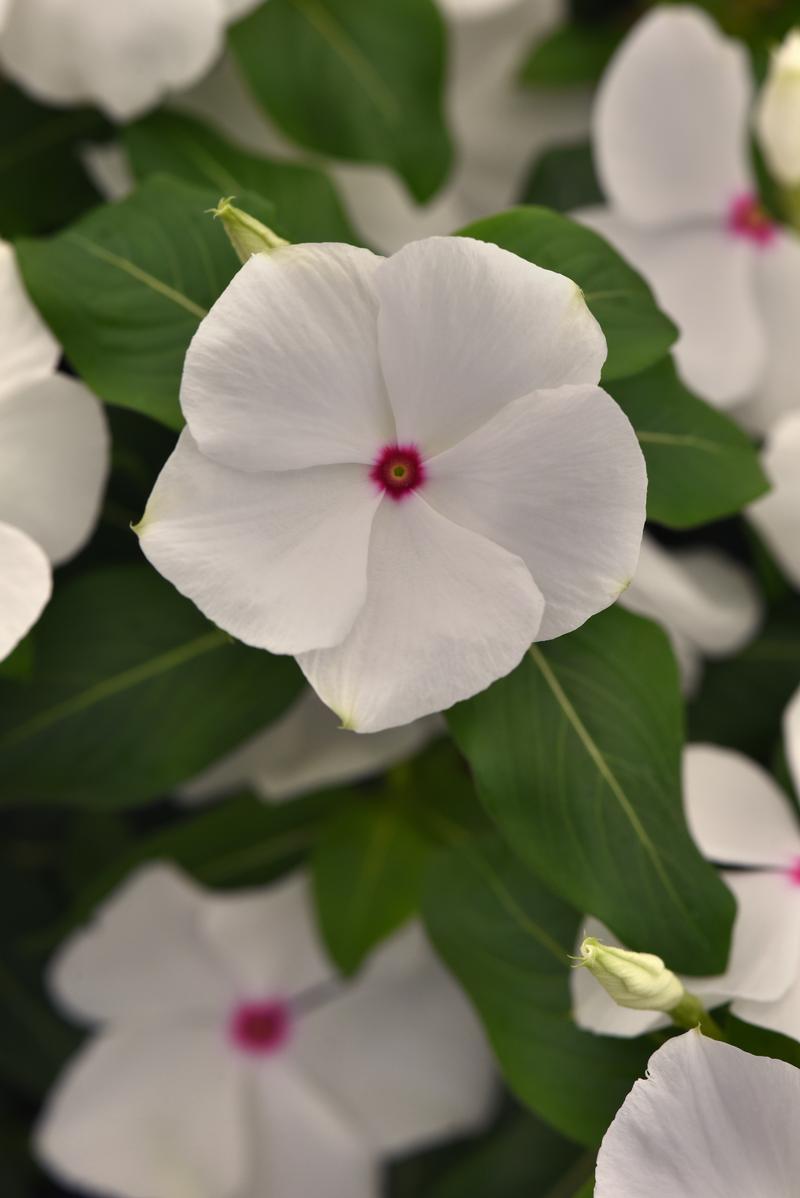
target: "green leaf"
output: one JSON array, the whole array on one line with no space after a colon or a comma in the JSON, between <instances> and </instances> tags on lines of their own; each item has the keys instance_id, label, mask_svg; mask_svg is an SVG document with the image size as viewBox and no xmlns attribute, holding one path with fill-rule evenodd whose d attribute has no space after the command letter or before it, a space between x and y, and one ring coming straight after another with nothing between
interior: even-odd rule
<instances>
[{"instance_id":1,"label":"green leaf","mask_svg":"<svg viewBox=\"0 0 800 1198\"><path fill-rule=\"evenodd\" d=\"M334 186L322 170L308 165L270 159L252 154L233 144L197 120L175 113L160 111L125 129L123 137L136 176L141 179L160 173L175 175L188 182L216 188L220 195L237 195L244 191L262 196L274 205L276 214L274 229L291 242L316 241L363 242L350 223Z\"/></svg>"},{"instance_id":2,"label":"green leaf","mask_svg":"<svg viewBox=\"0 0 800 1198\"><path fill-rule=\"evenodd\" d=\"M441 856L432 867L424 905L426 923L437 951L465 988L483 1022L506 1081L519 1098L566 1136L593 1147L598 1143L635 1078L641 1074L649 1054L647 1041L604 1038L580 1031L570 1018L569 968L579 924L579 915L545 888L499 840L466 841Z\"/></svg>"},{"instance_id":3,"label":"green leaf","mask_svg":"<svg viewBox=\"0 0 800 1198\"><path fill-rule=\"evenodd\" d=\"M299 688L300 677L292 659L271 656L236 643L206 621L194 606L146 566L123 566L87 572L59 589L36 629L34 669L28 682L0 681L0 802L47 801L84 806L121 807L150 799L196 773L260 729L285 708Z\"/></svg>"},{"instance_id":4,"label":"green leaf","mask_svg":"<svg viewBox=\"0 0 800 1198\"><path fill-rule=\"evenodd\" d=\"M534 868L549 887L581 911L598 916L631 948L658 953L677 971L699 974L723 972L727 957L735 903L713 868L701 857L688 832L682 809L680 763L682 744L682 711L676 666L665 635L654 624L612 607L566 637L532 647L516 671L448 714L457 742L472 766L483 803L520 856Z\"/></svg>"},{"instance_id":5,"label":"green leaf","mask_svg":"<svg viewBox=\"0 0 800 1198\"><path fill-rule=\"evenodd\" d=\"M604 198L595 171L590 143L554 147L545 151L534 162L520 198L524 204L538 205L564 213L568 213L578 208L604 203Z\"/></svg>"},{"instance_id":6,"label":"green leaf","mask_svg":"<svg viewBox=\"0 0 800 1198\"><path fill-rule=\"evenodd\" d=\"M561 26L543 39L537 38L521 70L520 81L528 86L563 87L594 83L601 75L624 35L624 29L617 25L584 24L574 23Z\"/></svg>"},{"instance_id":7,"label":"green leaf","mask_svg":"<svg viewBox=\"0 0 800 1198\"><path fill-rule=\"evenodd\" d=\"M18 241L16 248L27 290L62 345L73 367L99 397L109 403L139 411L175 429L183 424L177 396L186 349L200 322L240 265L221 225L206 214L219 201L219 191L198 188L176 180L157 178L147 182L127 200L97 209L74 226L50 239ZM241 201L267 224L272 217L272 207L247 194Z\"/></svg>"},{"instance_id":8,"label":"green leaf","mask_svg":"<svg viewBox=\"0 0 800 1198\"><path fill-rule=\"evenodd\" d=\"M334 158L389 165L400 175L417 201L427 201L445 181L453 154L443 119L445 44L443 24L432 0L382 0L378 3L365 3L361 0L271 0L230 31L230 44L256 97L291 140Z\"/></svg>"},{"instance_id":9,"label":"green leaf","mask_svg":"<svg viewBox=\"0 0 800 1198\"><path fill-rule=\"evenodd\" d=\"M647 515L652 520L676 529L688 528L735 513L768 490L769 485L752 442L733 421L688 391L681 381L669 357L641 374L613 383L609 389L634 426L646 460L648 476Z\"/></svg>"},{"instance_id":10,"label":"green leaf","mask_svg":"<svg viewBox=\"0 0 800 1198\"><path fill-rule=\"evenodd\" d=\"M23 235L47 233L72 220L98 201L98 196L83 168L79 155L82 144L107 137L111 129L98 113L87 109L48 108L36 103L7 83L0 83L0 236L7 238Z\"/></svg>"},{"instance_id":11,"label":"green leaf","mask_svg":"<svg viewBox=\"0 0 800 1198\"><path fill-rule=\"evenodd\" d=\"M539 207L519 207L474 223L461 230L460 234L496 244L542 267L559 272L576 282L583 290L586 302L603 329L608 345L608 356L603 372L603 380L616 379L637 373L664 357L677 336L677 329L657 307L647 284L599 235L559 214Z\"/></svg>"},{"instance_id":12,"label":"green leaf","mask_svg":"<svg viewBox=\"0 0 800 1198\"><path fill-rule=\"evenodd\" d=\"M332 819L317 845L313 862L314 887L319 924L330 954L343 973L353 974L374 946L404 923L416 911L423 877L435 844L413 822L403 795L385 801L375 794L368 794L349 805Z\"/></svg>"}]
</instances>

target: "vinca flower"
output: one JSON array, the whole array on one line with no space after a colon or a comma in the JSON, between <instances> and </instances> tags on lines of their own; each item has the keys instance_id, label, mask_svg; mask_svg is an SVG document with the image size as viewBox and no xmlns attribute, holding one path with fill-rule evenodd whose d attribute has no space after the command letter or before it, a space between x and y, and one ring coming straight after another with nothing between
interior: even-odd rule
<instances>
[{"instance_id":1,"label":"vinca flower","mask_svg":"<svg viewBox=\"0 0 800 1198\"><path fill-rule=\"evenodd\" d=\"M149 561L216 624L247 644L296 657L309 682L346 728L370 733L413 721L476 693L517 666L532 641L561 636L616 600L635 572L644 518L646 475L636 436L623 412L597 384L606 350L604 337L575 283L494 246L465 238L436 238L410 244L389 259L346 245L301 245L251 257L201 324L187 355L180 398L188 426L157 482L138 531Z\"/></svg>"},{"instance_id":2,"label":"vinca flower","mask_svg":"<svg viewBox=\"0 0 800 1198\"><path fill-rule=\"evenodd\" d=\"M800 1070L785 1062L751 1055L692 1030L670 1040L650 1056L646 1079L637 1081L602 1140L596 1167L595 1198L716 1198L752 1197L785 1198L795 1192L800 1168Z\"/></svg>"},{"instance_id":3,"label":"vinca flower","mask_svg":"<svg viewBox=\"0 0 800 1198\"><path fill-rule=\"evenodd\" d=\"M6 75L41 101L59 104L94 103L116 120L129 120L156 104L166 93L195 83L209 68L222 49L226 26L258 5L262 0L47 0L5 0L0 6L0 63Z\"/></svg>"},{"instance_id":4,"label":"vinca flower","mask_svg":"<svg viewBox=\"0 0 800 1198\"><path fill-rule=\"evenodd\" d=\"M800 587L800 410L779 421L769 432L762 454L762 463L772 489L748 508L748 517L763 537L787 577L796 587Z\"/></svg>"},{"instance_id":5,"label":"vinca flower","mask_svg":"<svg viewBox=\"0 0 800 1198\"><path fill-rule=\"evenodd\" d=\"M50 986L65 1012L94 1030L51 1092L34 1141L40 1161L68 1185L131 1198L378 1198L382 1158L481 1126L494 1106L494 1079L488 1049L467 1002L433 955L418 926L402 931L376 952L354 983L338 982L318 942L304 876L291 877L261 891L219 896L203 892L172 867L153 865L141 869L101 908L93 924L72 936L60 950L50 974Z\"/></svg>"},{"instance_id":6,"label":"vinca flower","mask_svg":"<svg viewBox=\"0 0 800 1198\"><path fill-rule=\"evenodd\" d=\"M402 727L359 736L340 727L334 714L321 703L311 688L306 688L283 716L245 744L178 789L178 798L187 803L203 802L248 786L266 800L281 801L312 791L363 780L413 756L421 747L443 730L441 717L431 716Z\"/></svg>"},{"instance_id":7,"label":"vinca flower","mask_svg":"<svg viewBox=\"0 0 800 1198\"><path fill-rule=\"evenodd\" d=\"M644 535L636 573L630 586L621 597L620 603L628 610L659 622L668 635L679 666L684 691L691 695L699 684L704 657L719 658L732 654L743 648L756 633L762 617L762 607L759 595L749 575L740 565L714 550L696 548L680 551L668 551L649 535Z\"/></svg>"},{"instance_id":8,"label":"vinca flower","mask_svg":"<svg viewBox=\"0 0 800 1198\"><path fill-rule=\"evenodd\" d=\"M602 234L646 276L663 308L681 330L675 356L686 382L720 408L748 402L742 416L756 428L765 428L793 404L800 361L796 331L800 318L800 238L774 224L760 205L748 155L749 114L753 87L745 47L723 36L708 16L692 7L657 8L637 24L611 62L599 89L594 115L594 154L609 206L579 211L576 217Z\"/></svg>"},{"instance_id":9,"label":"vinca flower","mask_svg":"<svg viewBox=\"0 0 800 1198\"><path fill-rule=\"evenodd\" d=\"M767 78L759 97L756 113L756 125L760 143L773 176L786 187L793 187L800 184L800 30L793 30L788 34L783 43L773 54Z\"/></svg>"},{"instance_id":10,"label":"vinca flower","mask_svg":"<svg viewBox=\"0 0 800 1198\"><path fill-rule=\"evenodd\" d=\"M81 383L54 372L61 351L26 295L11 246L0 241L0 562L0 661L8 655L36 621L51 595L51 567L69 559L81 548L93 528L108 467L109 450L106 424L100 405Z\"/></svg>"},{"instance_id":11,"label":"vinca flower","mask_svg":"<svg viewBox=\"0 0 800 1198\"><path fill-rule=\"evenodd\" d=\"M746 1021L800 1039L800 827L788 801L772 778L759 766L738 752L711 745L690 745L685 752L683 772L684 800L690 830L703 855L723 867L721 876L738 901L728 968L722 976L681 978L685 986L710 1009L730 1001L733 1014ZM635 1036L667 1023L657 1012L624 1010L614 1004L583 970L574 970L571 979L575 1020L585 1029L609 1035ZM587 919L584 932L612 945L620 944L598 920Z\"/></svg>"}]
</instances>

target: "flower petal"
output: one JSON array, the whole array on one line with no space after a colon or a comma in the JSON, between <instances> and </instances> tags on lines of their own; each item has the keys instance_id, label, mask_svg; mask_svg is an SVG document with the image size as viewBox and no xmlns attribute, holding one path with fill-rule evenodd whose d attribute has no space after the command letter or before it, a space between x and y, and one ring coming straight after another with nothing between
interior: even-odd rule
<instances>
[{"instance_id":1,"label":"flower petal","mask_svg":"<svg viewBox=\"0 0 800 1198\"><path fill-rule=\"evenodd\" d=\"M710 859L723 864L789 868L800 855L800 830L787 798L767 772L740 752L709 744L692 744L685 749L683 757L684 806L690 830L701 851Z\"/></svg>"},{"instance_id":2,"label":"flower petal","mask_svg":"<svg viewBox=\"0 0 800 1198\"><path fill-rule=\"evenodd\" d=\"M346 636L364 602L370 527L381 498L362 466L331 466L258 474L236 471L217 464L199 451L187 429L158 478L138 531L143 551L153 565L211 620L244 643L284 654L336 644Z\"/></svg>"},{"instance_id":3,"label":"flower petal","mask_svg":"<svg viewBox=\"0 0 800 1198\"><path fill-rule=\"evenodd\" d=\"M367 601L350 634L335 648L298 655L300 667L323 701L337 713L345 726L360 732L377 732L443 709L479 691L517 665L537 633L545 602L522 561L493 543L445 519L416 494L403 503L385 502L376 516L370 545Z\"/></svg>"},{"instance_id":4,"label":"flower petal","mask_svg":"<svg viewBox=\"0 0 800 1198\"><path fill-rule=\"evenodd\" d=\"M64 104L94 101L116 120L130 120L156 103L168 90L179 89L199 78L211 65L222 44L224 19L217 0L137 0L134 6L126 0L105 0L100 4L65 5L59 0L25 0L12 4L0 44L0 59L7 75L39 99L49 103Z\"/></svg>"},{"instance_id":5,"label":"flower petal","mask_svg":"<svg viewBox=\"0 0 800 1198\"><path fill-rule=\"evenodd\" d=\"M773 490L748 508L748 516L764 538L777 559L780 566L795 586L800 587L800 412L781 419L771 431L762 455L762 463Z\"/></svg>"},{"instance_id":6,"label":"flower petal","mask_svg":"<svg viewBox=\"0 0 800 1198\"><path fill-rule=\"evenodd\" d=\"M27 295L21 278L12 246L0 240L0 363L2 370L0 377L0 398L51 374L56 368L60 355L60 348Z\"/></svg>"},{"instance_id":7,"label":"flower petal","mask_svg":"<svg viewBox=\"0 0 800 1198\"><path fill-rule=\"evenodd\" d=\"M654 230L640 228L604 209L583 209L573 215L606 238L649 281L658 302L679 328L680 336L673 350L683 378L704 398L721 408L736 404L751 395L762 379L767 355L763 320L755 294L753 248L721 227L699 224Z\"/></svg>"},{"instance_id":8,"label":"flower petal","mask_svg":"<svg viewBox=\"0 0 800 1198\"><path fill-rule=\"evenodd\" d=\"M800 1169L800 1138L797 1134L797 1108L800 1101L800 1071L785 1062L750 1055L693 1030L666 1043L649 1059L647 1080L637 1081L604 1137L597 1161L595 1198L643 1198L722 1198L731 1195L790 1195Z\"/></svg>"},{"instance_id":9,"label":"flower petal","mask_svg":"<svg viewBox=\"0 0 800 1198\"><path fill-rule=\"evenodd\" d=\"M313 1079L325 1093L336 1095L361 1128L366 1139L384 1152L407 1151L437 1139L477 1130L489 1119L495 1100L495 1077L489 1050L479 1024L461 991L435 958L418 926L413 926L393 938L374 956L363 974L338 999L307 1014L293 1054L309 1079Z\"/></svg>"},{"instance_id":10,"label":"flower petal","mask_svg":"<svg viewBox=\"0 0 800 1198\"><path fill-rule=\"evenodd\" d=\"M305 244L253 256L238 273L202 323L187 353L181 395L181 404L193 436L203 453L219 462L243 471L279 470L335 463L371 463L383 445L395 442L395 430L378 359L376 273L382 259L367 250L339 244Z\"/></svg>"},{"instance_id":11,"label":"flower petal","mask_svg":"<svg viewBox=\"0 0 800 1198\"><path fill-rule=\"evenodd\" d=\"M786 755L796 791L800 796L800 687L795 693L784 713L783 722L783 732Z\"/></svg>"},{"instance_id":12,"label":"flower petal","mask_svg":"<svg viewBox=\"0 0 800 1198\"><path fill-rule=\"evenodd\" d=\"M73 1059L51 1093L35 1136L35 1156L65 1184L129 1198L184 1198L189 1194L231 1194L244 1177L243 1093L239 1091L235 1057L226 1044L224 1028L195 1016L136 1025L97 1036Z\"/></svg>"},{"instance_id":13,"label":"flower petal","mask_svg":"<svg viewBox=\"0 0 800 1198\"><path fill-rule=\"evenodd\" d=\"M0 661L4 660L36 622L50 597L52 589L52 581L50 565L43 550L22 531L0 522L0 560L3 566L0 576Z\"/></svg>"},{"instance_id":14,"label":"flower petal","mask_svg":"<svg viewBox=\"0 0 800 1198\"><path fill-rule=\"evenodd\" d=\"M731 200L751 187L747 163L748 113L752 90L745 48L722 35L712 20L695 8L683 7L652 12L637 24L611 62L601 82L594 110L594 141L595 159L606 196L620 213L634 222L666 225L701 216L718 217L722 225Z\"/></svg>"},{"instance_id":15,"label":"flower petal","mask_svg":"<svg viewBox=\"0 0 800 1198\"><path fill-rule=\"evenodd\" d=\"M628 584L635 571L645 516L646 476L644 461L634 430L616 403L601 388L565 387L528 395L506 406L493 419L457 445L427 462L425 497L443 516L484 536L523 559L545 599L545 613L536 639L547 639L567 633L613 602Z\"/></svg>"},{"instance_id":16,"label":"flower petal","mask_svg":"<svg viewBox=\"0 0 800 1198\"><path fill-rule=\"evenodd\" d=\"M203 802L248 784L266 800L280 801L316 790L358 781L380 773L391 766L408 758L443 730L440 717L432 716L398 728L360 736L341 728L336 717L309 686L280 718L240 748L179 788L178 795L185 802Z\"/></svg>"},{"instance_id":17,"label":"flower petal","mask_svg":"<svg viewBox=\"0 0 800 1198\"><path fill-rule=\"evenodd\" d=\"M248 1184L237 1198L306 1198L316 1195L326 1198L374 1198L380 1188L380 1170L377 1152L357 1126L349 1109L332 1095L322 1092L299 1073L293 1065L278 1058L268 1069L258 1071L252 1079L255 1099L253 1147L255 1155ZM352 1067L348 1059L345 1069Z\"/></svg>"},{"instance_id":18,"label":"flower petal","mask_svg":"<svg viewBox=\"0 0 800 1198\"><path fill-rule=\"evenodd\" d=\"M756 256L755 269L756 297L766 334L768 351L763 376L753 397L738 408L735 414L748 427L761 434L766 433L782 417L798 407L798 377L800 373L800 351L796 332L800 324L800 237L792 233L782 232Z\"/></svg>"},{"instance_id":19,"label":"flower petal","mask_svg":"<svg viewBox=\"0 0 800 1198\"><path fill-rule=\"evenodd\" d=\"M109 466L110 446L106 419L99 401L79 382L59 373L6 396L0 403L0 518L28 533L44 549L53 564L59 564L76 554L93 531Z\"/></svg>"},{"instance_id":20,"label":"flower petal","mask_svg":"<svg viewBox=\"0 0 800 1198\"><path fill-rule=\"evenodd\" d=\"M379 325L380 354L401 444L415 442L427 457L450 447L491 418L507 403L536 389L571 383L597 383L606 354L605 338L576 284L561 275L540 268L501 248L468 238L444 237L412 242L383 263L375 276L380 302Z\"/></svg>"},{"instance_id":21,"label":"flower petal","mask_svg":"<svg viewBox=\"0 0 800 1198\"><path fill-rule=\"evenodd\" d=\"M138 869L98 908L91 923L71 934L59 949L49 969L48 984L55 998L68 1015L84 1022L223 1011L236 995L234 981L226 974L223 962L216 958L213 944L207 939L203 925L205 895L177 870L168 865L152 864Z\"/></svg>"}]
</instances>

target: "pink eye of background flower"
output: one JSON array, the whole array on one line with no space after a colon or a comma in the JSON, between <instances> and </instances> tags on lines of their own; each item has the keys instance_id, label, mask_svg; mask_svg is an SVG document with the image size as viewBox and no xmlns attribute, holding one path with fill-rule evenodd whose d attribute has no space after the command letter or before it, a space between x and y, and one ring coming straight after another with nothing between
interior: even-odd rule
<instances>
[{"instance_id":1,"label":"pink eye of background flower","mask_svg":"<svg viewBox=\"0 0 800 1198\"><path fill-rule=\"evenodd\" d=\"M425 468L420 454L415 445L388 445L381 450L370 471L370 477L377 485L379 489L398 502L422 485L425 480Z\"/></svg>"},{"instance_id":2,"label":"pink eye of background flower","mask_svg":"<svg viewBox=\"0 0 800 1198\"><path fill-rule=\"evenodd\" d=\"M736 236L747 238L761 246L769 245L776 238L777 226L755 195L747 193L734 198L729 208L727 224L728 230Z\"/></svg>"},{"instance_id":3,"label":"pink eye of background flower","mask_svg":"<svg viewBox=\"0 0 800 1198\"><path fill-rule=\"evenodd\" d=\"M292 1031L292 1019L288 1004L282 1000L248 1001L236 1007L231 1017L229 1027L231 1040L237 1048L250 1054L264 1055L279 1051L286 1043Z\"/></svg>"},{"instance_id":4,"label":"pink eye of background flower","mask_svg":"<svg viewBox=\"0 0 800 1198\"><path fill-rule=\"evenodd\" d=\"M791 865L787 868L786 873L789 880L792 885L800 887L800 858L796 858Z\"/></svg>"}]
</instances>

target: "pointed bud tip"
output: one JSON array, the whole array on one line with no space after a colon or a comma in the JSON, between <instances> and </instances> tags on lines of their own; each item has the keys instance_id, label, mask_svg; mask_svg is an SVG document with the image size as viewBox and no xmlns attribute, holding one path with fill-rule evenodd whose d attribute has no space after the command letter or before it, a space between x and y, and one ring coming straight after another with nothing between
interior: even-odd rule
<instances>
[{"instance_id":1,"label":"pointed bud tip","mask_svg":"<svg viewBox=\"0 0 800 1198\"><path fill-rule=\"evenodd\" d=\"M229 239L240 260L244 264L255 254L273 251L291 244L267 226L245 211L235 206L233 202L236 197L222 197L215 209L208 210L212 216L222 222Z\"/></svg>"}]
</instances>

